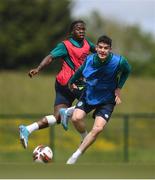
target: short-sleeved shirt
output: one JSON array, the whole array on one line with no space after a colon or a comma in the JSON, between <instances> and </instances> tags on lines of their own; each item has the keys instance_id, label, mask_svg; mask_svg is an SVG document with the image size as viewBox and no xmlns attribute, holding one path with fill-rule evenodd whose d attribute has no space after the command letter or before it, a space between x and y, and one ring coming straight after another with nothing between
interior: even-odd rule
<instances>
[{"instance_id":1,"label":"short-sleeved shirt","mask_svg":"<svg viewBox=\"0 0 155 180\"><path fill-rule=\"evenodd\" d=\"M51 57L55 59L61 59L63 62L61 71L59 73L56 78L59 83L64 86L68 83L68 81L75 72L83 63L85 58L83 56L83 60L82 61L79 59L78 58L73 60L73 58L71 57L75 56L76 58L76 53L79 53L75 51L77 47L80 52L80 48L81 50L82 51L84 47L88 46L90 47L83 52L88 54L91 52L95 52L95 46L90 40L86 39L81 43L77 41L76 42L73 38L69 38L67 41L71 44L70 47L67 47L65 43L63 42L59 43L50 53ZM72 52L74 54L69 54ZM70 50L69 48L71 48L71 51L68 50ZM78 62L76 64L75 60L76 61ZM78 63L79 60L80 63Z\"/></svg>"},{"instance_id":2,"label":"short-sleeved shirt","mask_svg":"<svg viewBox=\"0 0 155 180\"><path fill-rule=\"evenodd\" d=\"M110 53L106 60L103 62L100 60L97 54L89 55L86 60L84 64L78 69L74 75L70 80L70 83L74 83L78 78L84 76L86 80L86 90L85 94L86 102L91 105L95 105L105 103L114 103L115 101L115 94L114 92L116 88L122 88L130 72L131 68L126 59L122 56L112 53Z\"/></svg>"}]
</instances>

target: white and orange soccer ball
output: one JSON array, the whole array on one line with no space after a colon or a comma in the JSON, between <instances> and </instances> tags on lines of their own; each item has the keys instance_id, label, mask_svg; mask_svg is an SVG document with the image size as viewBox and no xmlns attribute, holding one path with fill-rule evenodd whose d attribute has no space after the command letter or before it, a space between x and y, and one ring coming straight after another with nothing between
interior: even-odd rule
<instances>
[{"instance_id":1,"label":"white and orange soccer ball","mask_svg":"<svg viewBox=\"0 0 155 180\"><path fill-rule=\"evenodd\" d=\"M53 153L50 147L44 145L40 145L36 147L33 152L33 160L34 162L47 163L51 162L53 157Z\"/></svg>"}]
</instances>

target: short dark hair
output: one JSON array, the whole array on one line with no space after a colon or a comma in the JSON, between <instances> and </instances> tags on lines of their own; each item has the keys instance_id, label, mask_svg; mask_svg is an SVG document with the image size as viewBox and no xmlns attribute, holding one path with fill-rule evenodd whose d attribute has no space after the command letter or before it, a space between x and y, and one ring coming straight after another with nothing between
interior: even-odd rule
<instances>
[{"instance_id":1,"label":"short dark hair","mask_svg":"<svg viewBox=\"0 0 155 180\"><path fill-rule=\"evenodd\" d=\"M101 42L108 44L111 48L112 44L112 39L106 35L103 35L99 37L97 43L97 44Z\"/></svg>"},{"instance_id":2,"label":"short dark hair","mask_svg":"<svg viewBox=\"0 0 155 180\"><path fill-rule=\"evenodd\" d=\"M85 25L86 23L82 20L76 20L72 22L69 29L69 33L71 33L72 32L75 25L79 23L81 23Z\"/></svg>"}]
</instances>

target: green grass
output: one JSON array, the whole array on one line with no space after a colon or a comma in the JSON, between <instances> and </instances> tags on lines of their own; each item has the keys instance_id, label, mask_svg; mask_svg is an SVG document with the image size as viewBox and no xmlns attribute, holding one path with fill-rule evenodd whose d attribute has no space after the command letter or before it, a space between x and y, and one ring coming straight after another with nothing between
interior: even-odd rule
<instances>
[{"instance_id":1,"label":"green grass","mask_svg":"<svg viewBox=\"0 0 155 180\"><path fill-rule=\"evenodd\" d=\"M35 179L54 179L52 178L59 179L105 179L103 178L110 179L142 179L150 179L155 178L155 164L130 164L118 163L108 164L110 163L102 164L82 164L74 165L50 164L37 164L33 163L21 164L11 164L1 163L0 166L1 173L0 174L0 178L23 179L23 178L28 179L30 178Z\"/></svg>"},{"instance_id":2,"label":"green grass","mask_svg":"<svg viewBox=\"0 0 155 180\"><path fill-rule=\"evenodd\" d=\"M52 111L53 111L53 107L54 101L53 99L55 95L54 84L54 77L41 74L32 79L28 77L27 72L16 72L18 73L12 72L1 72L0 75L0 103L1 101L0 108L0 113L13 114L34 113L48 113Z\"/></svg>"},{"instance_id":3,"label":"green grass","mask_svg":"<svg viewBox=\"0 0 155 180\"><path fill-rule=\"evenodd\" d=\"M1 134L0 139L1 144L0 147L0 162L15 163L19 163L26 162L24 163L32 162L32 152L35 147L40 144L50 145L54 143L54 146L51 146L54 153L54 157L55 163L65 163L72 153L76 150L79 145L80 141L80 137L71 124L70 123L69 129L66 133L61 126L57 126L53 129L51 135L50 128L48 128L32 133L29 138L29 145L27 150L23 149L21 145L19 140L18 127L21 124L28 124L32 123L35 119L24 120L26 119L0 119L0 130ZM97 163L120 162L124 162L124 145L123 124L123 120L119 119L112 119L104 131L98 138L96 142L91 147L79 160L78 163ZM135 120L137 121L131 119L131 121L129 124L129 162L155 163L155 159L154 152L155 146L154 142L155 134L155 121L152 121L152 123L147 123L150 125L144 126L147 120ZM90 118L87 122L87 127L91 127L92 122Z\"/></svg>"},{"instance_id":4,"label":"green grass","mask_svg":"<svg viewBox=\"0 0 155 180\"><path fill-rule=\"evenodd\" d=\"M38 119L28 117L22 118L15 117L15 119L11 118L6 119L0 118L0 130L1 134L0 139L0 178L24 178L38 178L118 178L155 178L153 169L155 166L155 160L154 151L155 147L154 143L155 135L155 119L152 120L143 118L139 119L130 119L129 126L129 163L126 164L122 163L124 159L123 153L124 143L123 134L124 126L123 119L116 119L112 117L106 128L97 141L79 160L75 166L66 166L65 163L68 158L77 148L80 142L80 137L71 124L67 132L62 129L62 127L56 126L54 132L54 139L48 128L48 129L37 131L30 136L29 147L26 151L22 148L19 142L18 127L21 124L29 124ZM34 113L45 114L52 113L55 93L54 88L54 82L55 76L42 73L31 80L27 75L27 72L7 72L0 72L0 114L30 114ZM122 104L115 109L115 113L123 113L154 112L155 108L154 94L155 90L155 86L154 79L144 79L131 77L122 91ZM54 163L47 165L32 163L32 150L39 144L48 144L52 141L54 144ZM90 114L86 121L88 129L92 128L93 121Z\"/></svg>"},{"instance_id":5,"label":"green grass","mask_svg":"<svg viewBox=\"0 0 155 180\"><path fill-rule=\"evenodd\" d=\"M11 72L0 72L0 88L1 86L0 93L0 114L3 113L19 114L24 113L44 113L42 114L53 112L53 107L55 94L54 85L55 75L48 75L42 72L37 76L32 79L28 78L27 72ZM136 78L130 77L127 82L122 91L122 104L116 107L115 112L135 113L140 112L154 112L155 108L154 94L155 90L155 79Z\"/></svg>"}]
</instances>

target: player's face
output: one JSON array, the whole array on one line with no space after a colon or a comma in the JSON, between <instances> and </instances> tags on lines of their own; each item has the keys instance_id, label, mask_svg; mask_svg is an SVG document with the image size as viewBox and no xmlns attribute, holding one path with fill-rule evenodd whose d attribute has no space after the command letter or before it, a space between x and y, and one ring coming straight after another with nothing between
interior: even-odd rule
<instances>
[{"instance_id":1,"label":"player's face","mask_svg":"<svg viewBox=\"0 0 155 180\"><path fill-rule=\"evenodd\" d=\"M86 27L85 29L85 24L81 23L79 23L75 24L75 25L72 32L73 33L73 37L78 40L80 41L84 39L85 35Z\"/></svg>"},{"instance_id":2,"label":"player's face","mask_svg":"<svg viewBox=\"0 0 155 180\"><path fill-rule=\"evenodd\" d=\"M105 60L108 56L111 50L111 48L108 44L101 42L96 45L96 50L98 55L101 60Z\"/></svg>"}]
</instances>

